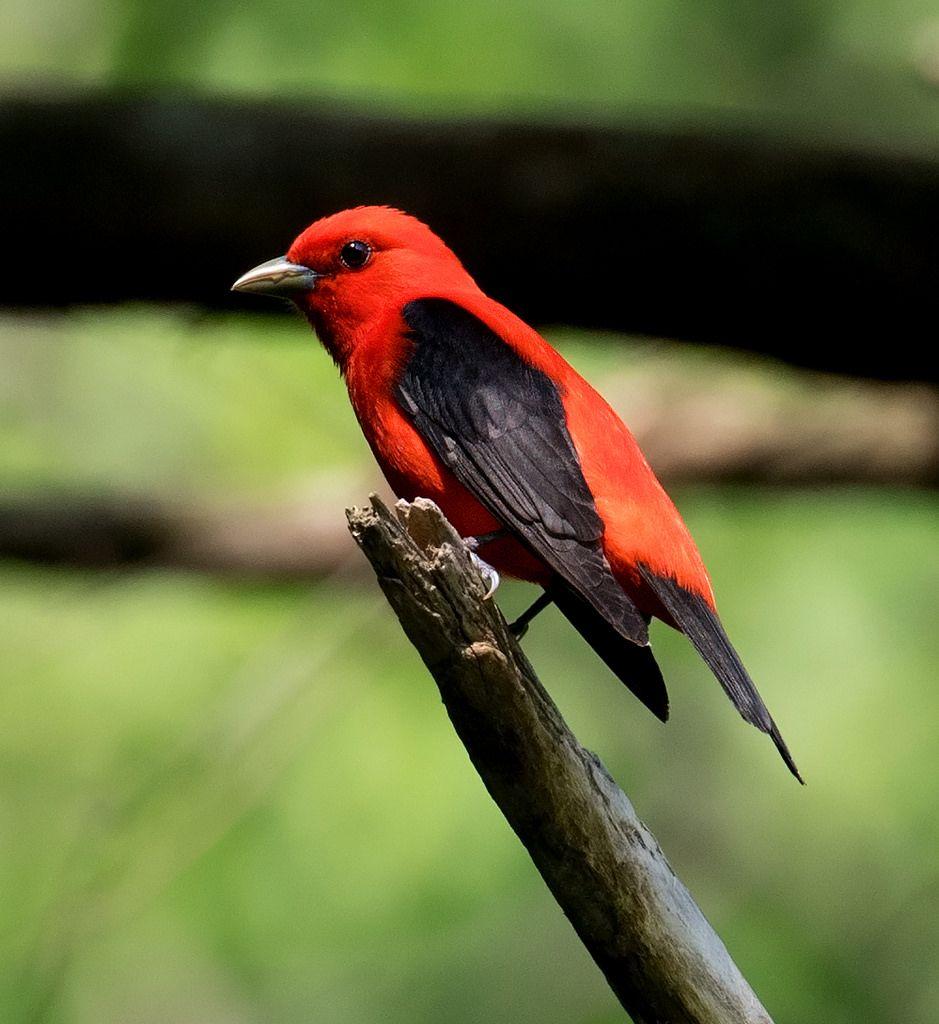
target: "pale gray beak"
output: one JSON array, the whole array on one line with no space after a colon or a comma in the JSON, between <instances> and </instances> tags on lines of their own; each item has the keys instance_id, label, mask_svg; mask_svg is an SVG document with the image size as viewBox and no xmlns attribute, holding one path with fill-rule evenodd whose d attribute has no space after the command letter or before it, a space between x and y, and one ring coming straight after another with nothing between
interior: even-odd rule
<instances>
[{"instance_id":1,"label":"pale gray beak","mask_svg":"<svg viewBox=\"0 0 939 1024\"><path fill-rule=\"evenodd\" d=\"M233 285L231 290L269 295L277 297L289 297L295 292L312 290L318 275L308 267L289 262L285 257L279 257L261 264L241 276Z\"/></svg>"}]
</instances>

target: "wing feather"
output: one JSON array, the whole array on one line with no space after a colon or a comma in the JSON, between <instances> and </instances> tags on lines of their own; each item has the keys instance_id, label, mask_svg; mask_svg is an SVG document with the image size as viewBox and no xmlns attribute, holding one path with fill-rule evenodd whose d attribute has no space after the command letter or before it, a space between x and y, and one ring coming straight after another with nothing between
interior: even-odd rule
<instances>
[{"instance_id":1,"label":"wing feather","mask_svg":"<svg viewBox=\"0 0 939 1024\"><path fill-rule=\"evenodd\" d=\"M770 735L780 754L794 776L804 782L777 726L736 651L730 641L717 614L701 596L683 587L673 579L655 573L646 566L640 565L640 573L643 579L657 595L676 623L709 667L744 720Z\"/></svg>"},{"instance_id":2,"label":"wing feather","mask_svg":"<svg viewBox=\"0 0 939 1024\"><path fill-rule=\"evenodd\" d=\"M480 319L457 304L443 299L421 299L408 303L403 312L413 347L399 380L397 396L403 411L454 476L508 529L625 638L641 646L648 643L648 624L614 577L602 548L603 527L567 427L563 404L557 386L545 373L530 365Z\"/></svg>"}]
</instances>

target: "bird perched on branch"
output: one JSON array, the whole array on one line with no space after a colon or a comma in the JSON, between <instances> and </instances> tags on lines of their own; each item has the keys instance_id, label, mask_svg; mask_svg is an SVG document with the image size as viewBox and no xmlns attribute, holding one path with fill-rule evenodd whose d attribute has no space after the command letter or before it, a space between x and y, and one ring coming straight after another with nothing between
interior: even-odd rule
<instances>
[{"instance_id":1,"label":"bird perched on branch","mask_svg":"<svg viewBox=\"0 0 939 1024\"><path fill-rule=\"evenodd\" d=\"M770 735L793 775L802 780L783 739L720 622L707 572L684 522L650 468L631 433L610 406L533 328L481 291L455 255L426 225L404 213L387 207L359 207L318 220L299 235L285 255L256 267L237 280L232 289L290 298L306 316L344 376L358 421L391 487L401 498L432 498L469 543L493 589L500 571L540 585L545 592L512 627L521 636L533 616L552 601L628 688L663 722L669 713L666 687L648 642L652 616L685 633L745 720Z\"/></svg>"}]
</instances>

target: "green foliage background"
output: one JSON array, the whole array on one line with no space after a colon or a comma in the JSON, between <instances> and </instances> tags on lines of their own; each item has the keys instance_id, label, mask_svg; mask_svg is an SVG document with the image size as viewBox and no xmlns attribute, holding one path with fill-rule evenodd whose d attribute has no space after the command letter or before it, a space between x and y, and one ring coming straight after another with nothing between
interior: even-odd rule
<instances>
[{"instance_id":1,"label":"green foliage background","mask_svg":"<svg viewBox=\"0 0 939 1024\"><path fill-rule=\"evenodd\" d=\"M644 106L649 117L728 115L776 117L825 131L860 133L875 141L925 141L939 129L933 81L939 73L939 12L929 0L783 0L770 4L746 0L590 0L576 5L560 0L470 0L467 4L426 0L315 2L300 6L290 0L260 0L254 3L118 0L106 5L99 0L6 0L7 41L2 46L0 73L15 83L38 80L137 87L191 88L262 95L334 97L422 112L524 112L595 109L633 113Z\"/></svg>"},{"instance_id":2,"label":"green foliage background","mask_svg":"<svg viewBox=\"0 0 939 1024\"><path fill-rule=\"evenodd\" d=\"M475 776L422 668L375 591L342 576L315 586L245 584L165 571L93 575L7 563L0 572L0 1020L91 1024L135 1022L612 1022L622 1018L604 984ZM803 791L789 779L766 739L743 726L681 638L660 629L656 642L673 692L673 722L659 727L551 611L533 627L525 646L572 726L622 783L778 1021L934 1021L939 1012L936 775L939 531L935 493L853 489L798 491L700 487L676 495L711 568L725 618L809 779ZM112 84L345 98L424 112L595 110L653 118L777 118L805 130L862 133L872 140L928 146L936 130L936 97L914 68L935 9L922 2L675 2L310 4L66 3L11 1L0 66L9 86ZM371 464L332 366L294 319L202 317L188 311L129 308L0 320L0 472L6 489L63 488L273 502L305 493L341 508L365 497ZM706 367L709 354L562 332L550 334L592 380L663 358ZM524 587L507 583L499 597L510 612L527 601Z\"/></svg>"}]
</instances>

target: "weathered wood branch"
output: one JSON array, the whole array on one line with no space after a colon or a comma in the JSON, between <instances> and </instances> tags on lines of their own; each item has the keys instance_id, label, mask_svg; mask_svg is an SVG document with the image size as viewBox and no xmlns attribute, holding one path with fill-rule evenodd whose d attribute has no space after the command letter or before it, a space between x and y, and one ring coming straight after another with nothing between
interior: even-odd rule
<instances>
[{"instance_id":1,"label":"weathered wood branch","mask_svg":"<svg viewBox=\"0 0 939 1024\"><path fill-rule=\"evenodd\" d=\"M435 679L452 722L480 776L624 1008L638 1024L772 1024L769 1017L683 884L675 875L654 838L596 757L579 745L509 631L495 603L484 601L480 579L457 535L431 502L398 503L398 519L373 495L371 508L349 510L349 528L375 570L382 588L406 632Z\"/></svg>"},{"instance_id":2,"label":"weathered wood branch","mask_svg":"<svg viewBox=\"0 0 939 1024\"><path fill-rule=\"evenodd\" d=\"M300 228L324 213L367 202L398 204L424 218L453 246L485 289L535 324L561 323L740 346L816 367L883 378L936 380L931 327L939 262L939 162L931 158L728 122L685 126L639 119L626 125L582 117L528 122L487 119L415 120L341 106L90 93L73 97L6 98L0 105L0 172L5 248L14 255L0 277L0 303L19 306L142 300L193 302L231 309L249 305L227 291L234 278L261 259L281 253Z\"/></svg>"}]
</instances>

